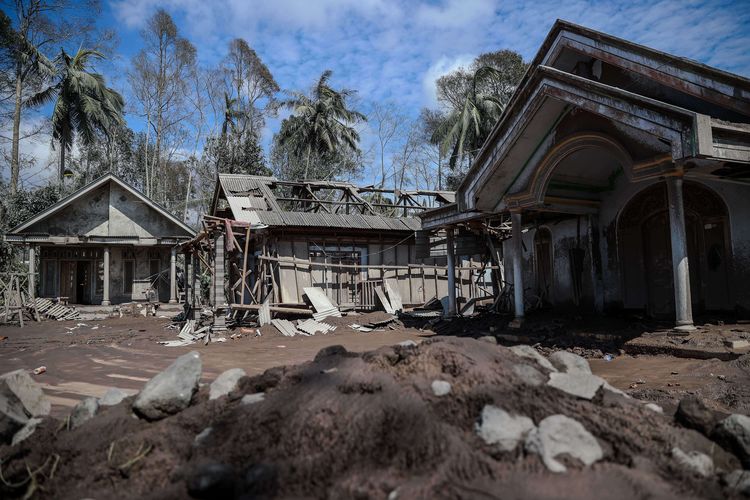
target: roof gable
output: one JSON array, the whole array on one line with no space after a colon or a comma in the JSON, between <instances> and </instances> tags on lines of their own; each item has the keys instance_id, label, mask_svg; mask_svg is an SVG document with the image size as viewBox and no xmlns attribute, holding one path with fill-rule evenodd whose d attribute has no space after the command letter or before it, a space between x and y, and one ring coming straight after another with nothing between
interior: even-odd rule
<instances>
[{"instance_id":1,"label":"roof gable","mask_svg":"<svg viewBox=\"0 0 750 500\"><path fill-rule=\"evenodd\" d=\"M194 236L195 231L165 209L113 174L108 174L96 180L61 200L54 205L11 230L9 234L20 234L43 233L58 236L67 236L147 238L170 237L186 238Z\"/></svg>"}]
</instances>

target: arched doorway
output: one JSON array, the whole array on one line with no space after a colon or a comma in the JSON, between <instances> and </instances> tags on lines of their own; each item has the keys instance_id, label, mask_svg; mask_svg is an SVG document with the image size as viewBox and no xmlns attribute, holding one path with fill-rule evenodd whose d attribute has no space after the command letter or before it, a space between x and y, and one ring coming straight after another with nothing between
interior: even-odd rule
<instances>
[{"instance_id":1,"label":"arched doorway","mask_svg":"<svg viewBox=\"0 0 750 500\"><path fill-rule=\"evenodd\" d=\"M618 250L621 267L623 290L623 301L626 308L644 308L650 316L661 318L671 317L674 313L674 295L670 231L666 187L663 183L658 183L643 190L633 197L623 210L618 221ZM686 181L683 185L688 258L690 267L691 301L695 312L732 309L728 284L728 273L730 253L728 215L726 206L716 193L701 184Z\"/></svg>"}]
</instances>

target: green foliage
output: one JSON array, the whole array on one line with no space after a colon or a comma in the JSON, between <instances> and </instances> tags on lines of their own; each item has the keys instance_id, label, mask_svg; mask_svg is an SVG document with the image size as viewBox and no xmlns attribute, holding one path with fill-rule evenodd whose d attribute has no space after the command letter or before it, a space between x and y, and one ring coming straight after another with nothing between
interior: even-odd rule
<instances>
[{"instance_id":1,"label":"green foliage","mask_svg":"<svg viewBox=\"0 0 750 500\"><path fill-rule=\"evenodd\" d=\"M244 137L233 134L222 137L209 137L204 148L204 161L214 167L216 173L263 175L271 175L271 171L267 168L265 158L257 136L253 133L245 133Z\"/></svg>"},{"instance_id":2,"label":"green foliage","mask_svg":"<svg viewBox=\"0 0 750 500\"><path fill-rule=\"evenodd\" d=\"M295 166L292 170L295 179L315 179L336 177L342 173L350 158L360 155L359 145L360 135L354 127L357 123L366 121L366 117L358 111L348 108L348 101L354 95L353 91L347 89L335 90L328 84L333 72L327 70L321 76L309 95L297 92L293 93L291 99L284 104L292 110L292 116L282 121L279 133L273 139L278 143L277 156L285 156L290 164ZM296 165L304 165L302 169L297 169ZM319 176L327 172L327 177Z\"/></svg>"}]
</instances>

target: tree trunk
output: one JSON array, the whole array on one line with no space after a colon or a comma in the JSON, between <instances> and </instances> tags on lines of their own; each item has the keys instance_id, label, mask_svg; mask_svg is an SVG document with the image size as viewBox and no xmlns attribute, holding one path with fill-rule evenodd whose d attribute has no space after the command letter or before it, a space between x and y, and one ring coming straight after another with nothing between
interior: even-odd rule
<instances>
[{"instance_id":1,"label":"tree trunk","mask_svg":"<svg viewBox=\"0 0 750 500\"><path fill-rule=\"evenodd\" d=\"M22 88L21 65L19 61L16 66L16 70L15 74L16 80L15 97L13 121L12 149L11 158L11 168L10 191L11 197L17 193L20 170L20 128L22 105Z\"/></svg>"},{"instance_id":2,"label":"tree trunk","mask_svg":"<svg viewBox=\"0 0 750 500\"><path fill-rule=\"evenodd\" d=\"M60 154L59 177L59 183L61 188L65 187L64 186L65 159L65 147L61 140L60 145Z\"/></svg>"},{"instance_id":3,"label":"tree trunk","mask_svg":"<svg viewBox=\"0 0 750 500\"><path fill-rule=\"evenodd\" d=\"M311 151L311 147L309 145L307 148L306 162L304 174L304 178L301 180L307 180L309 169Z\"/></svg>"}]
</instances>

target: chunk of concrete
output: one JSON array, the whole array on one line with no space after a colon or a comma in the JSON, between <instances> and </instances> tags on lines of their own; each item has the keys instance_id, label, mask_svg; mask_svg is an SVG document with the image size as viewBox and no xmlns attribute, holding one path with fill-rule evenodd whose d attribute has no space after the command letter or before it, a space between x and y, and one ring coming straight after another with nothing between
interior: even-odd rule
<instances>
[{"instance_id":1,"label":"chunk of concrete","mask_svg":"<svg viewBox=\"0 0 750 500\"><path fill-rule=\"evenodd\" d=\"M735 453L745 468L750 468L750 417L739 414L733 414L719 422L714 430L713 435L719 443L724 445Z\"/></svg>"},{"instance_id":2,"label":"chunk of concrete","mask_svg":"<svg viewBox=\"0 0 750 500\"><path fill-rule=\"evenodd\" d=\"M51 409L51 403L45 396L41 388L25 370L18 370L6 373L0 376L0 395L4 395L8 397L14 397L20 401L27 416L34 417L48 415Z\"/></svg>"},{"instance_id":3,"label":"chunk of concrete","mask_svg":"<svg viewBox=\"0 0 750 500\"><path fill-rule=\"evenodd\" d=\"M568 373L592 374L588 361L582 357L567 351L556 351L549 356L550 363L561 372Z\"/></svg>"},{"instance_id":4,"label":"chunk of concrete","mask_svg":"<svg viewBox=\"0 0 750 500\"><path fill-rule=\"evenodd\" d=\"M497 345L497 338L493 336L487 335L486 336L482 336L477 339L478 340L484 342L486 342L492 344Z\"/></svg>"},{"instance_id":5,"label":"chunk of concrete","mask_svg":"<svg viewBox=\"0 0 750 500\"><path fill-rule=\"evenodd\" d=\"M550 416L541 421L538 427L530 431L525 441L525 447L527 451L538 454L547 468L552 472L561 473L567 470L564 465L555 458L564 454L581 461L585 465L590 465L603 458L603 451L595 437L591 434L577 421L566 416L557 414Z\"/></svg>"},{"instance_id":6,"label":"chunk of concrete","mask_svg":"<svg viewBox=\"0 0 750 500\"><path fill-rule=\"evenodd\" d=\"M406 340L401 342L400 342L396 345L398 345L402 347L416 347L417 345L417 343L413 340Z\"/></svg>"},{"instance_id":7,"label":"chunk of concrete","mask_svg":"<svg viewBox=\"0 0 750 500\"><path fill-rule=\"evenodd\" d=\"M260 393L248 394L243 396L241 400L241 404L246 405L258 403L264 401L265 397L265 393L261 392Z\"/></svg>"},{"instance_id":8,"label":"chunk of concrete","mask_svg":"<svg viewBox=\"0 0 750 500\"><path fill-rule=\"evenodd\" d=\"M552 372L557 372L558 370L552 365L548 359L543 356L534 348L528 345L519 345L510 347L511 351L518 356L527 359L535 361L543 367Z\"/></svg>"},{"instance_id":9,"label":"chunk of concrete","mask_svg":"<svg viewBox=\"0 0 750 500\"><path fill-rule=\"evenodd\" d=\"M712 458L705 454L695 451L686 452L675 446L672 450L672 456L677 463L682 467L702 477L708 477L714 474L714 463Z\"/></svg>"},{"instance_id":10,"label":"chunk of concrete","mask_svg":"<svg viewBox=\"0 0 750 500\"><path fill-rule=\"evenodd\" d=\"M724 481L729 489L746 496L750 496L750 471L737 469L729 473L724 476Z\"/></svg>"},{"instance_id":11,"label":"chunk of concrete","mask_svg":"<svg viewBox=\"0 0 750 500\"><path fill-rule=\"evenodd\" d=\"M213 400L226 395L237 388L238 381L247 375L243 369L239 368L233 368L235 369L226 370L221 374L211 383L209 393L209 400Z\"/></svg>"},{"instance_id":12,"label":"chunk of concrete","mask_svg":"<svg viewBox=\"0 0 750 500\"><path fill-rule=\"evenodd\" d=\"M738 339L736 340L725 340L724 343L727 347L733 350L746 350L750 349L750 341L742 339Z\"/></svg>"},{"instance_id":13,"label":"chunk of concrete","mask_svg":"<svg viewBox=\"0 0 750 500\"><path fill-rule=\"evenodd\" d=\"M549 377L530 365L518 364L512 367L513 371L521 380L523 384L536 387L545 384L548 380Z\"/></svg>"},{"instance_id":14,"label":"chunk of concrete","mask_svg":"<svg viewBox=\"0 0 750 500\"><path fill-rule=\"evenodd\" d=\"M121 389L117 388L109 388L105 393L99 400L99 406L114 406L118 404L128 397L128 393Z\"/></svg>"},{"instance_id":15,"label":"chunk of concrete","mask_svg":"<svg viewBox=\"0 0 750 500\"><path fill-rule=\"evenodd\" d=\"M140 416L150 420L157 420L177 413L188 407L194 394L198 389L198 383L201 375L202 365L199 352L193 351L176 359L174 363L149 381L138 395L133 403L133 410Z\"/></svg>"},{"instance_id":16,"label":"chunk of concrete","mask_svg":"<svg viewBox=\"0 0 750 500\"><path fill-rule=\"evenodd\" d=\"M476 424L476 431L480 438L486 443L492 445L496 445L504 451L511 451L518 445L535 426L532 420L526 416L512 415L504 410L493 405L486 405L483 409L481 417L481 421Z\"/></svg>"},{"instance_id":17,"label":"chunk of concrete","mask_svg":"<svg viewBox=\"0 0 750 500\"><path fill-rule=\"evenodd\" d=\"M70 415L69 423L71 428L74 429L78 427L95 416L99 408L99 403L97 398L89 397L78 403L73 409Z\"/></svg>"},{"instance_id":18,"label":"chunk of concrete","mask_svg":"<svg viewBox=\"0 0 750 500\"><path fill-rule=\"evenodd\" d=\"M570 373L551 373L547 385L572 395L583 399L590 400L594 397L599 389L603 386L605 382L602 378L592 374Z\"/></svg>"},{"instance_id":19,"label":"chunk of concrete","mask_svg":"<svg viewBox=\"0 0 750 500\"><path fill-rule=\"evenodd\" d=\"M23 427L13 436L12 440L11 445L14 446L25 440L33 434L37 426L44 420L41 418L31 418L24 427Z\"/></svg>"},{"instance_id":20,"label":"chunk of concrete","mask_svg":"<svg viewBox=\"0 0 750 500\"><path fill-rule=\"evenodd\" d=\"M434 380L431 385L432 390L434 395L440 397L450 394L452 388L450 383L446 381L440 380Z\"/></svg>"}]
</instances>

